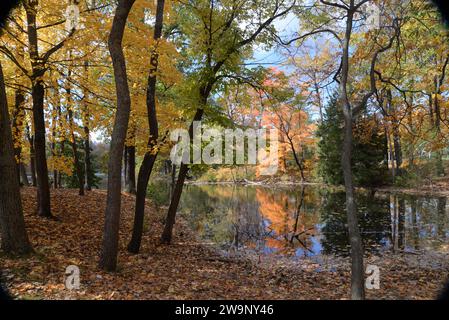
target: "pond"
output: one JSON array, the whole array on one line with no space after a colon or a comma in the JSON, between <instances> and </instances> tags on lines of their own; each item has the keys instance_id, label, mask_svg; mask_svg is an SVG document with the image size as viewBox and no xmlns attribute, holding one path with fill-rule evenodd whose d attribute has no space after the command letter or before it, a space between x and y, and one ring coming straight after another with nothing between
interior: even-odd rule
<instances>
[{"instance_id":1,"label":"pond","mask_svg":"<svg viewBox=\"0 0 449 320\"><path fill-rule=\"evenodd\" d=\"M232 185L186 185L182 196L180 212L200 238L214 244L224 250L248 250L267 255L284 255L295 257L326 255L347 256L349 252L348 232L346 224L345 203L345 194L341 192L332 192L322 187L310 186L299 186L294 188ZM393 194L372 195L358 194L357 199L360 227L365 251L372 253L432 250L437 251L447 251L449 219L447 201L445 197L429 197Z\"/></svg>"}]
</instances>

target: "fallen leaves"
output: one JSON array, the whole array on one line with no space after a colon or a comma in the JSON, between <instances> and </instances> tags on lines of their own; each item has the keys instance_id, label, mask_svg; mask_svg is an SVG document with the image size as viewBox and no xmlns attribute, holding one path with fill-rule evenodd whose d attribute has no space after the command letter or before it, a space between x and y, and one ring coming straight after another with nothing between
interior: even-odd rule
<instances>
[{"instance_id":1,"label":"fallen leaves","mask_svg":"<svg viewBox=\"0 0 449 320\"><path fill-rule=\"evenodd\" d=\"M223 257L214 248L198 242L183 220L177 219L174 242L171 246L159 245L159 237L162 231L161 214L147 202L146 213L149 226L143 236L141 253L137 255L127 253L126 246L130 236L134 209L134 196L122 194L122 215L120 233L119 270L115 273L105 273L97 267L102 234L106 192L93 190L83 197L78 196L77 190L52 190L52 211L58 219L50 220L39 217L34 212L36 204L35 188L23 188L22 193L28 232L36 252L26 258L16 259L0 256L1 266L10 290L17 298L28 299L348 299L350 282L349 261L329 262L331 269L316 262L303 259L295 261L265 258L261 261L256 257ZM381 269L381 290L367 291L367 297L373 299L431 299L435 297L448 273L447 265L437 269L409 263L401 256L373 260ZM64 283L65 268L70 265L76 265L80 268L81 288L76 291L66 290Z\"/></svg>"}]
</instances>

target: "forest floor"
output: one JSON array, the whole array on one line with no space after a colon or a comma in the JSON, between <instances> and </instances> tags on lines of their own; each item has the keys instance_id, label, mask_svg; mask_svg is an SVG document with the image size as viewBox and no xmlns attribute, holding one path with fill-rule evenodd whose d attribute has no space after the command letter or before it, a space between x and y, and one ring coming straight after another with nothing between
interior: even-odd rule
<instances>
[{"instance_id":1,"label":"forest floor","mask_svg":"<svg viewBox=\"0 0 449 320\"><path fill-rule=\"evenodd\" d=\"M91 191L81 198L75 190L52 190L52 210L57 219L44 219L35 215L36 193L35 188L23 188L22 193L27 229L36 253L24 258L15 258L0 256L0 265L10 293L20 299L348 299L350 290L349 261L331 262L326 266L304 259L296 262L270 259L232 258L225 257L212 247L199 242L183 220L178 217L172 245L159 245L159 238L163 225L163 215L147 203L146 222L141 253L136 255L127 253L126 246L130 236L133 217L134 196L123 194L120 239L119 268L116 273L106 273L97 268L103 228L103 220L106 198L105 191ZM403 254L391 256L368 257L366 263L376 264L381 270L381 281L380 290L367 290L367 299L434 299L449 273L449 264L422 264L422 257ZM80 269L81 288L75 291L66 290L64 283L65 271L68 265L77 265ZM441 261L449 261L447 257Z\"/></svg>"}]
</instances>

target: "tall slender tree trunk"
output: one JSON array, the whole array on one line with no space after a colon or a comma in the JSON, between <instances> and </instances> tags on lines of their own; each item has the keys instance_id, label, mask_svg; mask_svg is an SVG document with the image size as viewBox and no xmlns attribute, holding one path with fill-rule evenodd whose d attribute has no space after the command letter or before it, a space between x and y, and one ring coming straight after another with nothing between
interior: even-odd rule
<instances>
[{"instance_id":1,"label":"tall slender tree trunk","mask_svg":"<svg viewBox=\"0 0 449 320\"><path fill-rule=\"evenodd\" d=\"M36 79L32 89L33 103L33 118L35 133L34 138L35 160L37 183L38 207L38 215L45 217L52 217L50 206L50 194L46 153L46 145L45 136L46 132L43 106L44 96L44 87L41 80Z\"/></svg>"},{"instance_id":2,"label":"tall slender tree trunk","mask_svg":"<svg viewBox=\"0 0 449 320\"><path fill-rule=\"evenodd\" d=\"M108 169L108 187L103 240L100 261L100 267L105 270L110 271L116 271L119 237L119 232L121 201L121 181L122 159L129 119L131 103L130 99L129 86L127 81L126 64L122 46L122 41L127 19L135 0L119 0L108 41L109 50L112 58L115 79L117 100L117 110L114 123L110 147Z\"/></svg>"},{"instance_id":3,"label":"tall slender tree trunk","mask_svg":"<svg viewBox=\"0 0 449 320\"><path fill-rule=\"evenodd\" d=\"M171 169L171 175L170 188L169 199L171 199L173 195L176 181L176 174L177 168L176 164L172 164Z\"/></svg>"},{"instance_id":4,"label":"tall slender tree trunk","mask_svg":"<svg viewBox=\"0 0 449 320\"><path fill-rule=\"evenodd\" d=\"M56 147L56 143L57 133L56 131L57 127L56 122L57 124L57 115L55 112L52 119L52 126L51 130L52 134L51 153L54 158L57 156ZM53 188L56 189L58 188L57 179L58 174L56 168L54 168L53 171ZM56 108L55 108L56 110L58 109Z\"/></svg>"},{"instance_id":5,"label":"tall slender tree trunk","mask_svg":"<svg viewBox=\"0 0 449 320\"><path fill-rule=\"evenodd\" d=\"M437 134L437 139L440 139L441 135L441 114L439 98L439 94L441 94L441 90L437 79L435 80L436 84L436 90L435 97L433 101L434 105L435 119L435 126ZM444 176L445 172L443 162L443 155L442 150L437 150L436 155L436 172L438 176Z\"/></svg>"},{"instance_id":6,"label":"tall slender tree trunk","mask_svg":"<svg viewBox=\"0 0 449 320\"><path fill-rule=\"evenodd\" d=\"M45 137L46 131L44 113L44 83L42 78L46 69L39 55L38 46L38 41L36 23L37 5L37 1L28 1L24 4L26 11L29 48L29 52L32 68L31 82L32 88L34 135L35 161L37 181L38 215L45 217L52 217L50 205L50 192L48 174L48 169L46 155L46 141Z\"/></svg>"},{"instance_id":7,"label":"tall slender tree trunk","mask_svg":"<svg viewBox=\"0 0 449 320\"><path fill-rule=\"evenodd\" d=\"M91 159L90 134L90 118L89 105L87 100L88 94L87 92L84 92L83 101L83 119L84 141L84 157L85 171L84 169L85 177L85 189L89 192L92 188L92 177L93 173ZM85 60L84 68L85 76L85 80L88 80L88 70L89 62Z\"/></svg>"},{"instance_id":8,"label":"tall slender tree trunk","mask_svg":"<svg viewBox=\"0 0 449 320\"><path fill-rule=\"evenodd\" d=\"M303 183L305 180L305 176L303 163L302 159L299 159L299 158L296 151L293 140L287 135L286 135L288 140L289 140L290 147L291 147L295 162L299 169L300 170L301 180Z\"/></svg>"},{"instance_id":9,"label":"tall slender tree trunk","mask_svg":"<svg viewBox=\"0 0 449 320\"><path fill-rule=\"evenodd\" d=\"M24 186L28 186L30 185L27 174L26 169L26 168L23 162L20 162L20 172L22 183Z\"/></svg>"},{"instance_id":10,"label":"tall slender tree trunk","mask_svg":"<svg viewBox=\"0 0 449 320\"><path fill-rule=\"evenodd\" d=\"M92 177L93 173L91 159L90 135L90 130L88 126L89 125L84 125L84 136L85 134L84 143L84 156L85 171L84 169L85 175L85 189L88 191L92 190Z\"/></svg>"},{"instance_id":11,"label":"tall slender tree trunk","mask_svg":"<svg viewBox=\"0 0 449 320\"><path fill-rule=\"evenodd\" d=\"M342 105L344 118L344 135L342 155L341 160L345 184L346 200L346 206L348 227L351 249L351 295L352 299L357 300L364 299L365 295L364 286L364 273L363 250L360 232L358 222L353 181L352 164L353 128L353 112L352 107L349 101L347 89L349 73L349 46L352 32L354 11L350 9L346 18L346 30L343 45L341 80L340 83L340 101ZM353 7L353 0L351 0L351 7Z\"/></svg>"},{"instance_id":12,"label":"tall slender tree trunk","mask_svg":"<svg viewBox=\"0 0 449 320\"><path fill-rule=\"evenodd\" d=\"M62 108L61 104L56 105L59 122L60 132L60 148L59 154L61 155L65 152L65 148L66 134L63 130L64 128L64 118L62 114ZM56 173L56 184L55 188L62 188L62 172L60 171Z\"/></svg>"},{"instance_id":13,"label":"tall slender tree trunk","mask_svg":"<svg viewBox=\"0 0 449 320\"><path fill-rule=\"evenodd\" d=\"M170 244L172 239L173 229L175 223L177 211L183 188L186 177L189 170L189 164L184 163L182 162L179 169L178 178L175 185L172 196L166 219L165 226L161 238L161 242L165 244ZM197 110L192 123L191 124L189 130L190 139L193 140L193 123L196 121L201 121L204 111L202 107Z\"/></svg>"},{"instance_id":14,"label":"tall slender tree trunk","mask_svg":"<svg viewBox=\"0 0 449 320\"><path fill-rule=\"evenodd\" d=\"M20 194L20 188L19 181L16 174L16 164L14 156L14 149L8 109L7 99L1 62L0 63L0 178L0 228L2 239L2 247L4 251L9 254L25 254L31 252L32 250L26 231Z\"/></svg>"},{"instance_id":15,"label":"tall slender tree trunk","mask_svg":"<svg viewBox=\"0 0 449 320\"><path fill-rule=\"evenodd\" d=\"M156 105L156 86L158 63L158 55L157 48L153 48L150 59L150 67L147 86L147 94L146 101L150 134L148 144L148 149L145 155L139 171L137 187L135 213L133 231L131 240L128 246L128 251L132 253L139 253L143 229L144 217L145 201L149 179L155 162L157 157L158 152L157 148L159 136L158 123ZM157 0L155 28L153 37L157 45L162 35L164 8L165 0Z\"/></svg>"},{"instance_id":16,"label":"tall slender tree trunk","mask_svg":"<svg viewBox=\"0 0 449 320\"><path fill-rule=\"evenodd\" d=\"M391 127L392 135L392 150L391 148L392 160L393 176L401 175L402 157L402 151L400 139L399 127L400 123L396 118L396 112L393 103L392 93L389 88L387 91L387 106L389 114L394 116L394 121L393 119Z\"/></svg>"}]
</instances>

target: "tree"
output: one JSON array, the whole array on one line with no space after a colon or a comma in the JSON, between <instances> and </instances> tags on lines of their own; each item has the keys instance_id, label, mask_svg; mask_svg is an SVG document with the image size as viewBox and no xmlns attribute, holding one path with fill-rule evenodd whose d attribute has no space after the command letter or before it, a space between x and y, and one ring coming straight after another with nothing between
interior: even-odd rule
<instances>
[{"instance_id":1,"label":"tree","mask_svg":"<svg viewBox=\"0 0 449 320\"><path fill-rule=\"evenodd\" d=\"M46 64L51 55L60 49L64 44L67 38L65 38L47 51L43 55L39 53L38 42L38 36L36 20L37 12L38 0L28 0L24 2L24 7L26 12L29 53L32 71L30 77L32 85L33 112L34 132L34 140L38 194L38 214L45 217L51 217L50 197L47 162L46 155L46 150L44 106L44 99L45 91L43 77L47 70ZM74 29L69 32L68 37L72 36Z\"/></svg>"},{"instance_id":2,"label":"tree","mask_svg":"<svg viewBox=\"0 0 449 320\"><path fill-rule=\"evenodd\" d=\"M122 41L128 15L135 1L136 0L119 0L116 10L112 25L108 43L113 65L115 80L117 100L117 109L112 134L109 154L107 198L102 248L100 263L101 268L108 271L115 271L117 264L121 200L121 182L122 160L131 106L130 96L126 70L126 64L123 52Z\"/></svg>"},{"instance_id":3,"label":"tree","mask_svg":"<svg viewBox=\"0 0 449 320\"><path fill-rule=\"evenodd\" d=\"M84 180L86 184L85 183L85 188L88 192L92 189L93 183L92 179L93 173L91 157L90 134L90 113L88 101L88 94L87 90L84 90L83 101L83 120L84 142L84 170L85 176ZM89 63L87 60L84 63L84 67L85 79L87 82L88 78L88 69Z\"/></svg>"},{"instance_id":4,"label":"tree","mask_svg":"<svg viewBox=\"0 0 449 320\"><path fill-rule=\"evenodd\" d=\"M203 63L197 66L191 80L197 83L190 94L196 99L192 102L198 105L189 128L190 138L193 142L193 122L201 121L207 107L209 97L218 84L229 77L238 78L245 72L237 67L238 62L263 33L266 36L267 30L272 29L272 23L278 19L288 14L296 5L296 1L257 1L251 2L234 0L230 1L200 0L181 5L182 10L188 10L187 19L184 23L190 37L196 40L191 42L192 59ZM164 229L161 238L161 242L167 244L171 243L172 236L176 215L184 184L189 168L189 164L182 162L179 169L178 178L173 191ZM256 21L251 20L253 16L257 17ZM266 37L262 41L268 41Z\"/></svg>"},{"instance_id":5,"label":"tree","mask_svg":"<svg viewBox=\"0 0 449 320\"><path fill-rule=\"evenodd\" d=\"M377 44L376 49L372 54L369 70L369 90L357 99L353 99L349 91L349 87L351 83L350 72L351 61L350 56L351 41L355 20L355 16L364 4L371 0L362 0L358 2L354 0L350 0L348 4L331 2L324 0L319 1L325 7L343 11L344 15L344 35L342 39L334 33L341 45L341 64L339 72L340 77L339 82L339 100L342 108L344 121L344 132L342 148L341 165L342 165L346 197L346 209L347 213L349 234L351 246L351 269L352 275L351 280L351 293L352 299L364 299L365 295L364 288L364 275L363 250L358 223L354 189L352 163L353 139L353 123L362 109L365 108L370 99L376 91L376 81L375 66L379 55L393 46L394 40L398 37L399 27L399 23L397 19L393 19L392 26L388 27L394 31L394 35L390 37L388 43L384 46ZM323 29L317 32L329 32L329 29Z\"/></svg>"},{"instance_id":6,"label":"tree","mask_svg":"<svg viewBox=\"0 0 449 320\"><path fill-rule=\"evenodd\" d=\"M148 147L141 165L138 176L136 200L134 223L132 237L127 250L133 253L138 253L140 246L143 229L145 201L149 179L158 154L159 134L159 127L156 109L156 87L158 63L158 45L162 34L164 11L164 0L157 0L156 17L154 32L155 45L151 52L150 59L150 66L147 85L147 96L146 101L149 130L149 134Z\"/></svg>"},{"instance_id":7,"label":"tree","mask_svg":"<svg viewBox=\"0 0 449 320\"><path fill-rule=\"evenodd\" d=\"M354 152L352 161L352 165L355 185L366 187L373 187L381 185L385 182L388 168L386 164L386 137L383 129L374 115L368 115L366 111L363 111L360 117L354 124L354 135L353 148ZM341 163L340 159L343 140L343 116L341 112L341 108L338 103L338 97L334 94L329 102L324 112L323 119L318 128L317 135L320 139L318 143L318 152L319 156L318 169L318 173L326 183L334 185L342 185L344 181Z\"/></svg>"},{"instance_id":8,"label":"tree","mask_svg":"<svg viewBox=\"0 0 449 320\"><path fill-rule=\"evenodd\" d=\"M18 177L16 174L16 165L9 115L7 99L1 62L0 63L0 177L0 227L2 238L2 249L9 254L25 254L31 252L32 250L26 231L20 194L20 187Z\"/></svg>"},{"instance_id":9,"label":"tree","mask_svg":"<svg viewBox=\"0 0 449 320\"><path fill-rule=\"evenodd\" d=\"M294 161L299 170L302 183L306 180L305 172L306 170L306 154L310 146L314 144L313 133L315 129L315 125L309 122L309 116L305 110L306 103L302 92L296 92L290 88L295 88L288 80L289 78L282 72L278 70L270 70L270 77L264 82L267 98L261 101L265 105L265 109L262 114L262 125L276 128L280 134L280 141L279 162L286 162L287 150L290 150Z\"/></svg>"}]
</instances>

